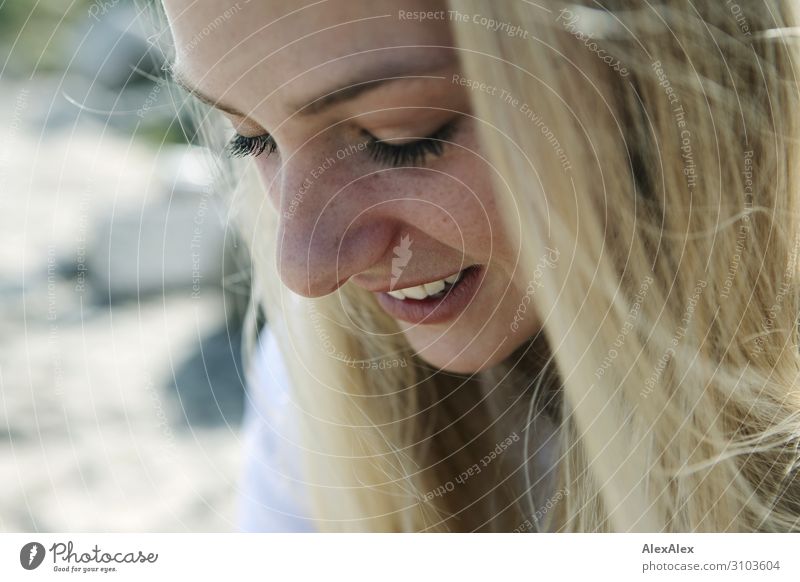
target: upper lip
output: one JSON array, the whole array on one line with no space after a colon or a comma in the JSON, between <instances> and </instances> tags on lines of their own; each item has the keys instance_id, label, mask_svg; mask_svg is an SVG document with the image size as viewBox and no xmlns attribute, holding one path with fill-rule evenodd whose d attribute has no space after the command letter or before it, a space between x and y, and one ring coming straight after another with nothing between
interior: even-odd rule
<instances>
[{"instance_id":1,"label":"upper lip","mask_svg":"<svg viewBox=\"0 0 800 582\"><path fill-rule=\"evenodd\" d=\"M390 291L394 291L417 286L441 280L461 272L469 267L464 267L462 269L439 276L420 278L410 283L403 282L402 285L396 284L393 286L385 286L377 287L367 284L362 285L358 284L359 286L368 291L376 293L387 293Z\"/></svg>"}]
</instances>

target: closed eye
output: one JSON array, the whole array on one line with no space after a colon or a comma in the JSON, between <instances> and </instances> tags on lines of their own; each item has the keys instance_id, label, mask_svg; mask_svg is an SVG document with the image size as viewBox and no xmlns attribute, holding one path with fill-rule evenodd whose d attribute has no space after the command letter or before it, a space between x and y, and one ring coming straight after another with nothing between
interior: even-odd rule
<instances>
[{"instance_id":1,"label":"closed eye","mask_svg":"<svg viewBox=\"0 0 800 582\"><path fill-rule=\"evenodd\" d=\"M428 136L411 142L395 145L390 142L397 140L382 140L365 131L363 132L367 138L367 149L370 156L376 163L392 167L413 166L420 166L431 156L437 157L442 155L446 144L454 134L456 127L456 121L450 121ZM231 157L259 156L264 153L268 156L277 150L277 144L272 136L267 133L256 136L244 136L237 133L226 146L227 154Z\"/></svg>"},{"instance_id":2,"label":"closed eye","mask_svg":"<svg viewBox=\"0 0 800 582\"><path fill-rule=\"evenodd\" d=\"M381 140L365 131L368 138L367 145L370 156L376 163L393 167L410 166L420 166L431 156L437 157L442 155L446 144L452 136L455 130L456 121L450 121L428 136L414 141L397 145L392 145L391 140Z\"/></svg>"},{"instance_id":3,"label":"closed eye","mask_svg":"<svg viewBox=\"0 0 800 582\"><path fill-rule=\"evenodd\" d=\"M249 137L241 135L237 133L226 146L226 152L231 157L259 156L264 152L268 156L277 150L277 144L271 135L266 133L261 135Z\"/></svg>"}]
</instances>

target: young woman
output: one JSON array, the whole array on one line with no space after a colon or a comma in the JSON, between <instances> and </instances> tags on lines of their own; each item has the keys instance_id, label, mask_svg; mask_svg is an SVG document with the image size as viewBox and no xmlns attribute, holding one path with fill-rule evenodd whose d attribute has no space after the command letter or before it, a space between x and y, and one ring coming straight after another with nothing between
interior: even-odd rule
<instances>
[{"instance_id":1,"label":"young woman","mask_svg":"<svg viewBox=\"0 0 800 582\"><path fill-rule=\"evenodd\" d=\"M174 44L173 78L228 119L228 154L250 156L230 204L254 258L254 302L268 314L248 421L248 484L242 494L246 528L381 531L787 531L800 529L800 403L797 316L800 182L797 12L795 2L595 2L327 0L299 4L275 1L162 0Z\"/></svg>"}]
</instances>

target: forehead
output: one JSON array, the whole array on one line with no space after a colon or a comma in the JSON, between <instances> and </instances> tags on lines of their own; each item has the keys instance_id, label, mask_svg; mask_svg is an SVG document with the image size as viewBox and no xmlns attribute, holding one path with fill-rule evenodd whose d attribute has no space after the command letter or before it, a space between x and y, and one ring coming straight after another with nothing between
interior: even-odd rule
<instances>
[{"instance_id":1,"label":"forehead","mask_svg":"<svg viewBox=\"0 0 800 582\"><path fill-rule=\"evenodd\" d=\"M430 69L453 59L452 40L444 2L425 0L324 0L304 5L283 0L163 0L175 44L177 66L191 83L219 95L257 80L262 97L277 91L294 95L313 94L312 87L325 88L346 81L354 72L375 69L376 74L396 68L400 74L415 67ZM421 20L407 17L409 13L434 11L441 16Z\"/></svg>"}]
</instances>

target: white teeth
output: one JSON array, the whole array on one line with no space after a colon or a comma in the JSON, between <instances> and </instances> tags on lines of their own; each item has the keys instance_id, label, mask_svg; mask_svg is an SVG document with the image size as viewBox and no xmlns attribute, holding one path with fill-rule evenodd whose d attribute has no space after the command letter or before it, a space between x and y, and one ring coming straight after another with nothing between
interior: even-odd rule
<instances>
[{"instance_id":1,"label":"white teeth","mask_svg":"<svg viewBox=\"0 0 800 582\"><path fill-rule=\"evenodd\" d=\"M444 290L445 286L445 281L441 280L430 283L427 283L423 285L427 295L434 295Z\"/></svg>"},{"instance_id":2,"label":"white teeth","mask_svg":"<svg viewBox=\"0 0 800 582\"><path fill-rule=\"evenodd\" d=\"M423 285L418 286L402 289L402 293L408 298L419 300L425 299L428 295Z\"/></svg>"},{"instance_id":3,"label":"white teeth","mask_svg":"<svg viewBox=\"0 0 800 582\"><path fill-rule=\"evenodd\" d=\"M445 290L446 284L452 285L457 282L461 275L461 271L444 279L412 287L397 290L389 291L388 294L397 299L403 300L408 298L417 300L421 300L438 294Z\"/></svg>"}]
</instances>

